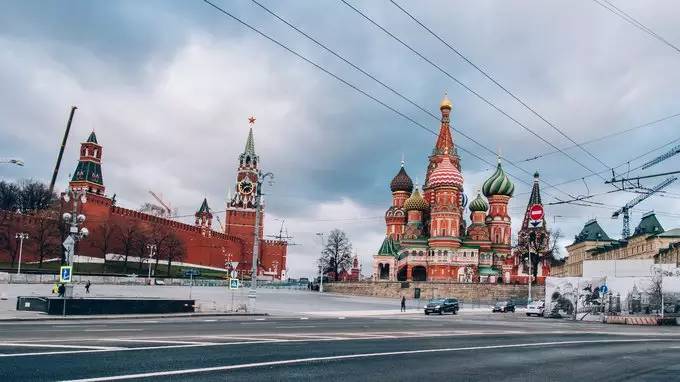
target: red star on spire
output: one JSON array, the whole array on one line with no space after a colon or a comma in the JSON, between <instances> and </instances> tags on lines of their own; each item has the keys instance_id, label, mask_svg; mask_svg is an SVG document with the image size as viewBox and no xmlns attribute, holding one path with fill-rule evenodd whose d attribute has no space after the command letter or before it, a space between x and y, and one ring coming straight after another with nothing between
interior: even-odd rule
<instances>
[{"instance_id":1,"label":"red star on spire","mask_svg":"<svg viewBox=\"0 0 680 382\"><path fill-rule=\"evenodd\" d=\"M253 125L255 123L256 119L254 116L250 116L248 119L250 125Z\"/></svg>"}]
</instances>

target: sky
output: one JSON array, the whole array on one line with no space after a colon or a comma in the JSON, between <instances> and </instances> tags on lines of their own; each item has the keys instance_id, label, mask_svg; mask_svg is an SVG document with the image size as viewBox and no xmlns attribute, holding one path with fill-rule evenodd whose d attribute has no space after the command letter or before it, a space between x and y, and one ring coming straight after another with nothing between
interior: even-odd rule
<instances>
[{"instance_id":1,"label":"sky","mask_svg":"<svg viewBox=\"0 0 680 382\"><path fill-rule=\"evenodd\" d=\"M93 129L103 147L103 176L108 195L116 195L119 204L132 209L152 200L148 190L158 193L184 216L194 214L205 196L215 212L224 210L227 191L234 189L238 156L245 146L249 116L256 116L255 145L263 170L275 173L275 182L266 188L266 234L277 234L282 222L296 245L289 246L288 267L291 277L312 276L321 245L317 233L339 228L348 234L367 274L371 273L371 259L385 235L384 213L391 203L389 184L404 157L409 175L421 183L436 136L417 124L438 132L438 121L310 41L250 0L214 0L215 4L343 80L346 84L201 1L10 1L3 2L0 25L0 158L21 158L25 167L0 165L0 180L31 178L49 182L71 105L78 106L57 184L63 190L77 162L79 144ZM533 172L540 171L544 204L583 195L600 204L587 206L568 204L546 206L547 227L563 232L562 246L570 243L588 219L596 218L611 237L620 238L621 220L611 219L611 213L637 195L605 184L615 166L617 175L638 176L678 170L680 155L643 171L635 168L680 143L680 116L642 127L635 127L680 113L680 53L618 17L591 0L561 1L395 1L575 142L585 142L617 133L623 133L582 145L592 157L537 117L404 14L391 1L346 0L458 81L457 82L387 35L339 0L297 1L258 0L262 5L429 112L439 116L438 104L446 91L454 104L451 120L461 159L466 192L471 198L491 172L499 151L516 187L510 207L514 233L518 231L527 204ZM674 1L610 1L674 45L680 45L680 4ZM632 210L631 224L634 229L642 214L653 209L666 229L680 226L680 182L673 183L663 194L647 199ZM534 133L530 132L461 86L461 82ZM565 152L522 161L555 150L546 141ZM651 187L664 178L641 180L641 186Z\"/></svg>"}]
</instances>

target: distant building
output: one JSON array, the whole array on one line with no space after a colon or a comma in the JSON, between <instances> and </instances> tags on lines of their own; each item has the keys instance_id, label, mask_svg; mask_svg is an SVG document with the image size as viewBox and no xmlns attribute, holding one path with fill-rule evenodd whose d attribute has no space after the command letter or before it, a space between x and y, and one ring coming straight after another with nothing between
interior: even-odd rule
<instances>
[{"instance_id":1,"label":"distant building","mask_svg":"<svg viewBox=\"0 0 680 382\"><path fill-rule=\"evenodd\" d=\"M612 240L594 219L587 222L572 244L566 247L568 254L563 264L552 267L552 276L583 276L583 261L588 260L637 260L652 259L657 263L677 263L680 247L680 229L665 231L652 211L643 216L632 236L625 240Z\"/></svg>"}]
</instances>

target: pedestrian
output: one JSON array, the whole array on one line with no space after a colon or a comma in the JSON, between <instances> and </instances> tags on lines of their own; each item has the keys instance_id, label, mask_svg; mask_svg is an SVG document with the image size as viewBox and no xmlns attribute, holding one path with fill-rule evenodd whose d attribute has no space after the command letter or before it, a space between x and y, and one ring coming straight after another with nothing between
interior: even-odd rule
<instances>
[{"instance_id":1,"label":"pedestrian","mask_svg":"<svg viewBox=\"0 0 680 382\"><path fill-rule=\"evenodd\" d=\"M87 294L91 293L90 292L90 288L91 284L90 280L88 280L85 285L86 293Z\"/></svg>"},{"instance_id":2,"label":"pedestrian","mask_svg":"<svg viewBox=\"0 0 680 382\"><path fill-rule=\"evenodd\" d=\"M62 283L61 283L58 288L58 297L60 297L64 298L65 297L65 293L66 289L64 284Z\"/></svg>"},{"instance_id":3,"label":"pedestrian","mask_svg":"<svg viewBox=\"0 0 680 382\"><path fill-rule=\"evenodd\" d=\"M52 290L52 294L57 294L59 288L57 283L56 282L53 286Z\"/></svg>"},{"instance_id":4,"label":"pedestrian","mask_svg":"<svg viewBox=\"0 0 680 382\"><path fill-rule=\"evenodd\" d=\"M406 301L405 296L402 296L401 303L401 312L406 312Z\"/></svg>"}]
</instances>

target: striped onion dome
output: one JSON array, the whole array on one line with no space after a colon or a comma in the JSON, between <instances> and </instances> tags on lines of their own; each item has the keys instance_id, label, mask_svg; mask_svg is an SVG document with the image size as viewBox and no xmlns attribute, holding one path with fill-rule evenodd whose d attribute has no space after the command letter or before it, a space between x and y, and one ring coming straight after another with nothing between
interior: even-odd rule
<instances>
[{"instance_id":1,"label":"striped onion dome","mask_svg":"<svg viewBox=\"0 0 680 382\"><path fill-rule=\"evenodd\" d=\"M399 171L390 183L390 188L392 192L402 191L405 192L410 192L413 188L413 183L411 179L407 173L406 173L405 169L403 165Z\"/></svg>"},{"instance_id":2,"label":"striped onion dome","mask_svg":"<svg viewBox=\"0 0 680 382\"><path fill-rule=\"evenodd\" d=\"M476 198L470 202L469 209L474 212L477 211L484 212L488 210L489 206L486 200L482 197L481 193L478 193Z\"/></svg>"},{"instance_id":3,"label":"striped onion dome","mask_svg":"<svg viewBox=\"0 0 680 382\"><path fill-rule=\"evenodd\" d=\"M404 202L403 209L407 211L414 210L422 211L426 211L429 207L427 203L423 198L417 188L415 188L412 193L410 197Z\"/></svg>"},{"instance_id":4,"label":"striped onion dome","mask_svg":"<svg viewBox=\"0 0 680 382\"><path fill-rule=\"evenodd\" d=\"M447 155L431 174L428 181L428 186L432 188L440 186L457 186L462 188L463 182L462 176L460 172L451 161Z\"/></svg>"},{"instance_id":5,"label":"striped onion dome","mask_svg":"<svg viewBox=\"0 0 680 382\"><path fill-rule=\"evenodd\" d=\"M482 189L483 194L487 197L494 195L502 195L511 197L514 192L514 185L503 170L499 159L499 161L496 170L492 176L484 182Z\"/></svg>"}]
</instances>

